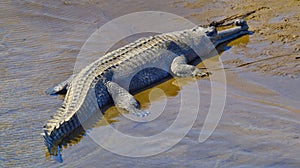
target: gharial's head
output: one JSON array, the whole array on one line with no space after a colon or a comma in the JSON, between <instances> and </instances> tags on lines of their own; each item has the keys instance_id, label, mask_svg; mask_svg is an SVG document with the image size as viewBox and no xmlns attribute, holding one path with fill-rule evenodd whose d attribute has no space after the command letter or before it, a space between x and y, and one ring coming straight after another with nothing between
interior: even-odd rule
<instances>
[{"instance_id":1,"label":"gharial's head","mask_svg":"<svg viewBox=\"0 0 300 168\"><path fill-rule=\"evenodd\" d=\"M205 33L206 37L208 37L212 43L216 46L221 43L228 41L229 41L238 37L249 33L248 30L249 27L248 26L246 21L245 20L237 19L239 20L235 20L233 24L235 26L228 29L220 30L222 31L217 31L216 27L212 26L206 27L202 27L200 26L193 29L193 30L197 32L198 31L202 33Z\"/></svg>"}]
</instances>

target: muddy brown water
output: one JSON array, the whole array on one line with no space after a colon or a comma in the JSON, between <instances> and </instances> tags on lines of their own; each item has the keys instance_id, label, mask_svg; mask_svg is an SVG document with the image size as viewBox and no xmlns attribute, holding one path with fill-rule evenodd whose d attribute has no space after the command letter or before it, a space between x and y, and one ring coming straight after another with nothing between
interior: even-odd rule
<instances>
[{"instance_id":1,"label":"muddy brown water","mask_svg":"<svg viewBox=\"0 0 300 168\"><path fill-rule=\"evenodd\" d=\"M228 13L235 13L234 9L242 11L243 7L239 8L239 3L232 1L232 5L223 1L216 2L204 1L124 1L120 2L102 1L79 1L75 2L67 1L1 1L0 16L0 53L1 61L0 74L1 78L0 97L1 114L0 121L1 136L0 167L92 167L231 167L300 167L300 97L299 58L281 65L277 58L269 60L266 64L262 61L256 65L255 61L265 59L259 53L265 53L265 48L269 49L271 55L274 54L270 48L271 39L261 40L265 32L261 33L259 28L255 27L258 31L251 35L244 36L228 44L229 48L218 56L210 58L211 61L223 60L227 83L227 96L225 108L219 124L209 139L203 143L198 143L198 137L209 108L210 98L210 78L197 79L197 84L200 93L201 103L198 116L192 128L180 142L170 149L160 154L143 158L133 158L116 155L100 147L88 136L84 136L70 144L62 150L63 163L59 163L49 156L46 149L41 135L42 127L61 104L63 96L47 96L44 91L49 87L67 78L72 73L76 57L85 41L97 28L112 19L132 12L148 10L155 10L169 12L185 17L198 24L207 24L207 19L212 20ZM158 97L150 104L148 98L151 89L135 95L145 109L154 108L167 100L167 105L163 114L152 123L139 125L122 117L112 109L107 117L114 126L124 132L135 135L152 135L158 133L168 126L175 119L180 101L181 92L195 92L188 81L182 88L174 84L174 80L169 80L156 87L162 89L167 97ZM297 50L294 45L284 44L272 40L272 45L281 46L287 50ZM281 16L274 16L271 22L281 22ZM294 15L297 11L287 11L283 17ZM213 9L223 9L223 14L214 14ZM286 76L276 72L277 67L281 71L288 71ZM259 19L251 22L249 17L249 25L258 25ZM292 59L295 53L291 52L290 57L283 57L284 61ZM108 126L100 123L94 127L103 127ZM248 62L255 62L244 66L238 66ZM298 37L294 34L290 37Z\"/></svg>"}]
</instances>

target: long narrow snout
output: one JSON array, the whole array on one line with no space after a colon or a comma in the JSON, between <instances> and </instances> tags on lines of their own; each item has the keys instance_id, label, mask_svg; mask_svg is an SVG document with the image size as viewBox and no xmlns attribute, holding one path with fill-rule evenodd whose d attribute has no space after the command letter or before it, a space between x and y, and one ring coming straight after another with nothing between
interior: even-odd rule
<instances>
[{"instance_id":1,"label":"long narrow snout","mask_svg":"<svg viewBox=\"0 0 300 168\"><path fill-rule=\"evenodd\" d=\"M249 28L246 21L242 20L237 20L234 22L235 26L235 27L229 29L218 31L216 35L215 35L213 39L215 46L224 42L229 41L238 37L249 33L248 28Z\"/></svg>"}]
</instances>

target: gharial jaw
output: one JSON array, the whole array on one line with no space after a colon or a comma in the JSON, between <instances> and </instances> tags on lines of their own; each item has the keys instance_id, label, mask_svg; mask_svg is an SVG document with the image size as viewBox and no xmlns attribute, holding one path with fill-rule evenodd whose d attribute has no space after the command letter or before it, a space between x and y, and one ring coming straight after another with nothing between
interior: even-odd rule
<instances>
[{"instance_id":1,"label":"gharial jaw","mask_svg":"<svg viewBox=\"0 0 300 168\"><path fill-rule=\"evenodd\" d=\"M234 26L234 27L227 29L219 31L217 31L215 27L210 27L206 28L206 34L213 44L216 46L220 44L234 39L240 36L247 34L249 34L248 28L249 28L247 23L245 20L241 20L239 19L233 22Z\"/></svg>"}]
</instances>

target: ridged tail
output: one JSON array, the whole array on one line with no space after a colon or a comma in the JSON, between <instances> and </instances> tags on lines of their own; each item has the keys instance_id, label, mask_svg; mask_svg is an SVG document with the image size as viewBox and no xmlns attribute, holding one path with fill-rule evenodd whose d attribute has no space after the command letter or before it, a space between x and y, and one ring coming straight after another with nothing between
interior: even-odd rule
<instances>
[{"instance_id":1,"label":"ridged tail","mask_svg":"<svg viewBox=\"0 0 300 168\"><path fill-rule=\"evenodd\" d=\"M66 121L59 125L53 128L53 129L50 133L49 130L46 125L44 128L44 132L43 136L44 138L44 142L49 151L50 155L57 155L58 153L57 147L62 144L62 140L70 134L71 134L73 130L77 128L81 125L76 115L75 115L68 121Z\"/></svg>"}]
</instances>

